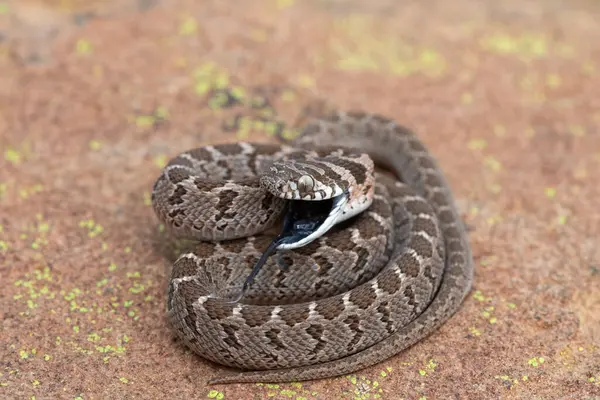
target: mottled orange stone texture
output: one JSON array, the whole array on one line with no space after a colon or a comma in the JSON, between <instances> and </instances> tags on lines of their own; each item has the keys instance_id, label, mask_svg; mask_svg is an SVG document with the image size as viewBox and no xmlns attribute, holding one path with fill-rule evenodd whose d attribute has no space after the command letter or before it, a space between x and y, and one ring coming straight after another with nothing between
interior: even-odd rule
<instances>
[{"instance_id":1,"label":"mottled orange stone texture","mask_svg":"<svg viewBox=\"0 0 600 400\"><path fill-rule=\"evenodd\" d=\"M1 342L0 397L8 399L163 399L596 399L600 394L600 128L600 3L596 1L454 1L262 0L258 1L130 0L80 1L0 0L0 208ZM333 107L385 114L414 129L438 159L449 180L470 233L476 267L474 288L459 312L434 335L381 364L346 377L301 383L206 386L206 379L223 370L201 359L174 340L165 319L167 279L176 250L154 217L149 198L152 185L165 161L179 152L203 144L241 139L276 141L275 133L291 136L314 107L324 101Z\"/></svg>"}]
</instances>

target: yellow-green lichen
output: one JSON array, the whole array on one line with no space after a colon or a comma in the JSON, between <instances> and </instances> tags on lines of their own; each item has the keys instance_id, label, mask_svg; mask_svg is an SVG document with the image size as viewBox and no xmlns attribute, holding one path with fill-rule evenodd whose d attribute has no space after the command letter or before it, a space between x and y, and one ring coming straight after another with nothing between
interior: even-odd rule
<instances>
[{"instance_id":1,"label":"yellow-green lichen","mask_svg":"<svg viewBox=\"0 0 600 400\"><path fill-rule=\"evenodd\" d=\"M97 223L92 219L87 219L89 220L83 220L79 222L79 227L86 228L88 232L87 233L89 238L93 238L103 233L104 229L103 226Z\"/></svg>"},{"instance_id":2,"label":"yellow-green lichen","mask_svg":"<svg viewBox=\"0 0 600 400\"><path fill-rule=\"evenodd\" d=\"M492 299L493 298L484 296L480 290L477 290L473 293L472 297L476 300L480 302L490 302Z\"/></svg>"},{"instance_id":3,"label":"yellow-green lichen","mask_svg":"<svg viewBox=\"0 0 600 400\"><path fill-rule=\"evenodd\" d=\"M153 158L153 163L159 168L164 168L166 165L168 160L166 155L159 155Z\"/></svg>"},{"instance_id":4,"label":"yellow-green lichen","mask_svg":"<svg viewBox=\"0 0 600 400\"><path fill-rule=\"evenodd\" d=\"M472 150L481 150L486 148L487 146L487 141L484 139L473 139L468 142L468 148Z\"/></svg>"},{"instance_id":5,"label":"yellow-green lichen","mask_svg":"<svg viewBox=\"0 0 600 400\"><path fill-rule=\"evenodd\" d=\"M145 206L151 206L152 204L151 196L150 192L144 192L143 195L143 202Z\"/></svg>"},{"instance_id":6,"label":"yellow-green lichen","mask_svg":"<svg viewBox=\"0 0 600 400\"><path fill-rule=\"evenodd\" d=\"M530 365L532 367L537 368L541 366L545 362L545 358L543 357L534 357L528 360L528 365Z\"/></svg>"},{"instance_id":7,"label":"yellow-green lichen","mask_svg":"<svg viewBox=\"0 0 600 400\"><path fill-rule=\"evenodd\" d=\"M355 15L339 19L333 24L336 32L330 44L331 49L336 58L336 65L339 70L357 70L387 72L395 75L406 76L417 73L421 73L432 76L438 76L445 72L447 65L445 58L435 49L424 47L417 47L398 40L397 36L378 34L375 21L367 17Z\"/></svg>"},{"instance_id":8,"label":"yellow-green lichen","mask_svg":"<svg viewBox=\"0 0 600 400\"><path fill-rule=\"evenodd\" d=\"M492 314L495 309L495 307L493 306L489 306L487 307L486 307L482 310L481 315L486 319L487 319L490 324L494 324L497 322L497 318L494 316Z\"/></svg>"},{"instance_id":9,"label":"yellow-green lichen","mask_svg":"<svg viewBox=\"0 0 600 400\"><path fill-rule=\"evenodd\" d=\"M187 36L192 35L196 33L198 29L198 22L192 17L187 17L183 19L184 20L180 23L179 30L179 34L183 36Z\"/></svg>"},{"instance_id":10,"label":"yellow-green lichen","mask_svg":"<svg viewBox=\"0 0 600 400\"><path fill-rule=\"evenodd\" d=\"M469 331L473 336L479 336L481 335L481 331L477 328L473 327L471 327L470 326Z\"/></svg>"},{"instance_id":11,"label":"yellow-green lichen","mask_svg":"<svg viewBox=\"0 0 600 400\"><path fill-rule=\"evenodd\" d=\"M19 196L23 199L27 199L31 197L31 196L39 193L43 191L45 187L41 184L35 184L31 186L27 186L19 188L18 191Z\"/></svg>"},{"instance_id":12,"label":"yellow-green lichen","mask_svg":"<svg viewBox=\"0 0 600 400\"><path fill-rule=\"evenodd\" d=\"M484 164L493 171L496 172L500 171L502 169L502 165L501 164L495 157L491 156L487 156L484 160Z\"/></svg>"},{"instance_id":13,"label":"yellow-green lichen","mask_svg":"<svg viewBox=\"0 0 600 400\"><path fill-rule=\"evenodd\" d=\"M21 153L16 149L12 147L9 146L4 152L4 156L5 160L6 160L14 165L18 165L19 164L23 161L23 157Z\"/></svg>"},{"instance_id":14,"label":"yellow-green lichen","mask_svg":"<svg viewBox=\"0 0 600 400\"><path fill-rule=\"evenodd\" d=\"M281 10L284 9L289 8L294 5L295 1L296 0L275 0L276 4L276 7Z\"/></svg>"},{"instance_id":15,"label":"yellow-green lichen","mask_svg":"<svg viewBox=\"0 0 600 400\"><path fill-rule=\"evenodd\" d=\"M481 46L488 51L503 54L510 54L529 58L547 56L549 46L547 38L541 34L529 33L524 33L520 35L512 35L507 33L500 32L493 34L484 36L480 42Z\"/></svg>"},{"instance_id":16,"label":"yellow-green lichen","mask_svg":"<svg viewBox=\"0 0 600 400\"><path fill-rule=\"evenodd\" d=\"M92 53L93 47L91 43L91 42L85 39L79 39L76 43L76 53L84 55Z\"/></svg>"},{"instance_id":17,"label":"yellow-green lichen","mask_svg":"<svg viewBox=\"0 0 600 400\"><path fill-rule=\"evenodd\" d=\"M220 400L224 399L224 395L223 393L216 390L210 390L208 394L207 395L208 398L213 399Z\"/></svg>"},{"instance_id":18,"label":"yellow-green lichen","mask_svg":"<svg viewBox=\"0 0 600 400\"><path fill-rule=\"evenodd\" d=\"M425 367L419 370L419 374L422 376L426 376L431 373L435 371L435 370L438 365L433 359L430 359L426 365L425 366Z\"/></svg>"},{"instance_id":19,"label":"yellow-green lichen","mask_svg":"<svg viewBox=\"0 0 600 400\"><path fill-rule=\"evenodd\" d=\"M103 145L102 142L101 142L97 140L90 140L90 142L88 144L89 148L92 150L96 151L100 149Z\"/></svg>"},{"instance_id":20,"label":"yellow-green lichen","mask_svg":"<svg viewBox=\"0 0 600 400\"><path fill-rule=\"evenodd\" d=\"M549 198L551 199L555 197L556 195L556 188L552 187L546 187L544 190L545 195Z\"/></svg>"}]
</instances>

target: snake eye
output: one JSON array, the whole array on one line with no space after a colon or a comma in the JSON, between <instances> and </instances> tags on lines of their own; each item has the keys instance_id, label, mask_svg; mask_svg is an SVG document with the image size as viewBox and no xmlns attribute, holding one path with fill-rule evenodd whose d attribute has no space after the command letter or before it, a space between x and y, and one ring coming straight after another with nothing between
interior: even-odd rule
<instances>
[{"instance_id":1,"label":"snake eye","mask_svg":"<svg viewBox=\"0 0 600 400\"><path fill-rule=\"evenodd\" d=\"M314 186L314 180L311 176L307 175L302 175L298 180L298 190L300 193L304 193L308 192L312 190Z\"/></svg>"}]
</instances>

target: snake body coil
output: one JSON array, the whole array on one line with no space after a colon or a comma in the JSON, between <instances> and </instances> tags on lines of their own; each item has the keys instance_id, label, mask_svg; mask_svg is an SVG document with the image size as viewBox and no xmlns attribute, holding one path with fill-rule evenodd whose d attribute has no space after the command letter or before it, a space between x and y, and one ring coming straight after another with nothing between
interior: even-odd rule
<instances>
[{"instance_id":1,"label":"snake body coil","mask_svg":"<svg viewBox=\"0 0 600 400\"><path fill-rule=\"evenodd\" d=\"M177 335L196 353L217 363L250 371L223 375L213 379L212 383L301 381L351 373L389 358L433 332L457 311L472 285L473 263L468 238L447 183L435 160L413 133L390 120L373 114L339 112L310 122L292 147L245 143L205 147L181 154L171 161L155 184L152 197L157 217L177 235L202 240L193 251L183 255L175 262L169 284L168 315ZM269 186L271 191L285 190L308 196L308 189L320 189L320 197L336 197L335 183L352 199L345 206L344 213L357 204L369 204L367 210L334 226L325 234L300 248L282 251L268 260L242 302L232 304L224 300L236 292L273 237L265 232L277 223L285 209L286 201L265 190L265 178L262 186L260 176L274 165L286 166L300 163L304 169L296 183ZM333 149L324 165L306 160L316 143L323 148ZM394 179L383 173L369 174L371 160L394 173ZM335 146L358 149L370 157L335 150Z\"/></svg>"}]
</instances>

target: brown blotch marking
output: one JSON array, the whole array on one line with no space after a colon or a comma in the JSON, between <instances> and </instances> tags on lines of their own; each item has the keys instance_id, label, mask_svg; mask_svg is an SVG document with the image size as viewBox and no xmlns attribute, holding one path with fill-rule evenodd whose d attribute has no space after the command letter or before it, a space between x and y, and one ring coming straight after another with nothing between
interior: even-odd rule
<instances>
[{"instance_id":1,"label":"brown blotch marking","mask_svg":"<svg viewBox=\"0 0 600 400\"><path fill-rule=\"evenodd\" d=\"M295 261L293 257L288 254L285 254L281 256L281 262L287 267L285 268L289 268L293 267ZM257 260L258 262L258 259Z\"/></svg>"},{"instance_id":2,"label":"brown blotch marking","mask_svg":"<svg viewBox=\"0 0 600 400\"><path fill-rule=\"evenodd\" d=\"M194 255L201 259L203 259L211 257L215 252L216 243L212 242L203 242L196 245L192 251Z\"/></svg>"},{"instance_id":3,"label":"brown blotch marking","mask_svg":"<svg viewBox=\"0 0 600 400\"><path fill-rule=\"evenodd\" d=\"M349 315L343 322L348 325L351 330L354 334L351 341L347 345L347 349L352 352L357 344L358 344L364 333L364 332L360 327L360 319L355 315Z\"/></svg>"},{"instance_id":4,"label":"brown blotch marking","mask_svg":"<svg viewBox=\"0 0 600 400\"><path fill-rule=\"evenodd\" d=\"M213 154L204 148L202 147L200 148L193 149L187 152L190 156L196 159L201 160L213 160Z\"/></svg>"},{"instance_id":5,"label":"brown blotch marking","mask_svg":"<svg viewBox=\"0 0 600 400\"><path fill-rule=\"evenodd\" d=\"M425 201L421 200L410 200L405 202L405 208L413 214L422 214L420 213L431 215L431 212L432 214L431 208Z\"/></svg>"},{"instance_id":6,"label":"brown blotch marking","mask_svg":"<svg viewBox=\"0 0 600 400\"><path fill-rule=\"evenodd\" d=\"M412 131L406 127L401 125L395 125L393 129L395 135L400 136L407 136L411 138L411 140L414 135ZM409 141L413 143L413 140Z\"/></svg>"},{"instance_id":7,"label":"brown blotch marking","mask_svg":"<svg viewBox=\"0 0 600 400\"><path fill-rule=\"evenodd\" d=\"M424 268L423 275L431 281L433 282L435 280L435 276L433 275L431 265L426 265Z\"/></svg>"},{"instance_id":8,"label":"brown blotch marking","mask_svg":"<svg viewBox=\"0 0 600 400\"><path fill-rule=\"evenodd\" d=\"M302 129L298 138L301 138L306 136L308 137L313 136L321 131L320 125L315 121L316 122L311 122L304 126Z\"/></svg>"},{"instance_id":9,"label":"brown blotch marking","mask_svg":"<svg viewBox=\"0 0 600 400\"><path fill-rule=\"evenodd\" d=\"M216 165L222 169L223 171L223 175L219 178L226 180L231 179L232 174L232 170L229 165L229 164L226 160L222 159L221 159L216 162Z\"/></svg>"},{"instance_id":10,"label":"brown blotch marking","mask_svg":"<svg viewBox=\"0 0 600 400\"><path fill-rule=\"evenodd\" d=\"M433 256L433 248L431 242L427 239L420 235L412 235L408 242L407 247L412 248L417 254L423 258L429 258Z\"/></svg>"},{"instance_id":11,"label":"brown blotch marking","mask_svg":"<svg viewBox=\"0 0 600 400\"><path fill-rule=\"evenodd\" d=\"M222 320L229 317L233 316L233 311L232 306L228 305L219 304L214 302L210 299L204 303L206 307L205 307L207 315L213 320Z\"/></svg>"},{"instance_id":12,"label":"brown blotch marking","mask_svg":"<svg viewBox=\"0 0 600 400\"><path fill-rule=\"evenodd\" d=\"M287 288L288 286L285 282L286 276L287 278L287 272L285 268L279 267L276 271L272 281L271 280L272 287L277 288ZM276 295L278 300L279 300L285 297L284 296L283 292L280 292Z\"/></svg>"},{"instance_id":13,"label":"brown blotch marking","mask_svg":"<svg viewBox=\"0 0 600 400\"><path fill-rule=\"evenodd\" d=\"M194 179L194 185L196 186L199 191L205 192L209 192L217 188L221 188L223 186L223 182L221 181L216 181L199 178Z\"/></svg>"},{"instance_id":14,"label":"brown blotch marking","mask_svg":"<svg viewBox=\"0 0 600 400\"><path fill-rule=\"evenodd\" d=\"M196 312L194 307L194 303L198 298L207 294L201 285L194 281L182 281L178 283L178 291L180 296L185 299L190 299L185 302L186 308L191 319L188 321L186 316L186 321L188 326L195 327L196 322ZM204 303L207 314L212 320L218 320L232 316L232 311L231 307L222 307L208 300L208 301Z\"/></svg>"},{"instance_id":15,"label":"brown blotch marking","mask_svg":"<svg viewBox=\"0 0 600 400\"><path fill-rule=\"evenodd\" d=\"M271 319L272 307L256 307L252 309L242 308L241 313L242 316L246 322L247 325L251 327L255 327L263 325Z\"/></svg>"},{"instance_id":16,"label":"brown blotch marking","mask_svg":"<svg viewBox=\"0 0 600 400\"><path fill-rule=\"evenodd\" d=\"M274 205L276 201L279 201L279 199L267 192L266 191L262 197L261 204L261 208L263 211L270 210Z\"/></svg>"},{"instance_id":17,"label":"brown blotch marking","mask_svg":"<svg viewBox=\"0 0 600 400\"><path fill-rule=\"evenodd\" d=\"M392 322L390 318L391 315L388 302L383 302L377 307L377 311L381 316L381 320L385 325L386 329L389 334L392 334L394 331L394 327Z\"/></svg>"},{"instance_id":18,"label":"brown blotch marking","mask_svg":"<svg viewBox=\"0 0 600 400\"><path fill-rule=\"evenodd\" d=\"M236 143L227 143L223 144L220 144L212 146L219 152L225 156L234 155L238 155L243 153L243 148L240 144Z\"/></svg>"},{"instance_id":19,"label":"brown blotch marking","mask_svg":"<svg viewBox=\"0 0 600 400\"><path fill-rule=\"evenodd\" d=\"M427 174L425 180L425 184L430 187L440 187L444 185L444 183L440 177L438 175L434 174Z\"/></svg>"},{"instance_id":20,"label":"brown blotch marking","mask_svg":"<svg viewBox=\"0 0 600 400\"><path fill-rule=\"evenodd\" d=\"M349 247L353 247L352 237L350 229L332 229L332 233L324 237L326 245L337 248L340 247L341 250ZM343 224L338 227L343 228Z\"/></svg>"},{"instance_id":21,"label":"brown blotch marking","mask_svg":"<svg viewBox=\"0 0 600 400\"><path fill-rule=\"evenodd\" d=\"M416 305L414 292L410 286L407 286L404 291L403 293L408 299L408 304L412 307L414 308Z\"/></svg>"},{"instance_id":22,"label":"brown blotch marking","mask_svg":"<svg viewBox=\"0 0 600 400\"><path fill-rule=\"evenodd\" d=\"M434 222L430 219L417 217L413 222L413 230L418 231L424 232L433 237L437 236L437 228Z\"/></svg>"},{"instance_id":23,"label":"brown blotch marking","mask_svg":"<svg viewBox=\"0 0 600 400\"><path fill-rule=\"evenodd\" d=\"M258 173L257 168L257 155L258 157L257 151L254 151L246 155L247 159L247 163L248 168L255 177Z\"/></svg>"},{"instance_id":24,"label":"brown blotch marking","mask_svg":"<svg viewBox=\"0 0 600 400\"><path fill-rule=\"evenodd\" d=\"M229 190L225 189L218 193L218 202L214 206L218 213L215 217L215 220L218 221L225 217L229 215L229 212L233 205L234 200L239 196L238 190Z\"/></svg>"},{"instance_id":25,"label":"brown blotch marking","mask_svg":"<svg viewBox=\"0 0 600 400\"><path fill-rule=\"evenodd\" d=\"M241 252L244 248L246 243L246 240L242 239L243 240L232 240L224 241L219 243L221 247L224 252L236 253L236 254Z\"/></svg>"},{"instance_id":26,"label":"brown blotch marking","mask_svg":"<svg viewBox=\"0 0 600 400\"><path fill-rule=\"evenodd\" d=\"M180 221L175 220L176 217L180 215L185 214L184 210L179 208L177 208L172 210L168 213L168 217L174 221L171 222L173 226L177 227L181 226L182 222Z\"/></svg>"},{"instance_id":27,"label":"brown blotch marking","mask_svg":"<svg viewBox=\"0 0 600 400\"><path fill-rule=\"evenodd\" d=\"M178 166L182 166L190 168L193 168L193 165L191 161L186 158L182 157L182 155L179 155L169 161L167 165L167 167L176 165Z\"/></svg>"},{"instance_id":28,"label":"brown blotch marking","mask_svg":"<svg viewBox=\"0 0 600 400\"><path fill-rule=\"evenodd\" d=\"M434 161L431 158L427 157L420 157L418 162L419 162L420 167L424 169L437 170L438 168Z\"/></svg>"},{"instance_id":29,"label":"brown blotch marking","mask_svg":"<svg viewBox=\"0 0 600 400\"><path fill-rule=\"evenodd\" d=\"M256 143L258 144L253 144L253 145L255 149L255 154L268 155L273 155L280 151L281 149L280 147L276 145L260 144Z\"/></svg>"},{"instance_id":30,"label":"brown blotch marking","mask_svg":"<svg viewBox=\"0 0 600 400\"><path fill-rule=\"evenodd\" d=\"M455 253L451 255L448 260L451 265L464 265L465 263L465 259L462 253Z\"/></svg>"},{"instance_id":31,"label":"brown blotch marking","mask_svg":"<svg viewBox=\"0 0 600 400\"><path fill-rule=\"evenodd\" d=\"M186 257L182 257L177 260L174 264L171 276L171 280L177 279L185 277L193 276L197 274L198 269L204 267L205 260L199 260L199 263L197 263L193 260Z\"/></svg>"},{"instance_id":32,"label":"brown blotch marking","mask_svg":"<svg viewBox=\"0 0 600 400\"><path fill-rule=\"evenodd\" d=\"M229 258L227 257L219 257L213 260L215 261L212 262L216 263L216 265L223 268L229 264Z\"/></svg>"},{"instance_id":33,"label":"brown blotch marking","mask_svg":"<svg viewBox=\"0 0 600 400\"><path fill-rule=\"evenodd\" d=\"M186 193L187 195L187 190L183 187L178 185L173 194L169 197L167 201L168 201L169 205L176 205L181 204L184 202L183 197Z\"/></svg>"},{"instance_id":34,"label":"brown blotch marking","mask_svg":"<svg viewBox=\"0 0 600 400\"><path fill-rule=\"evenodd\" d=\"M448 254L464 251L464 247L461 241L449 241L446 245L446 247Z\"/></svg>"},{"instance_id":35,"label":"brown blotch marking","mask_svg":"<svg viewBox=\"0 0 600 400\"><path fill-rule=\"evenodd\" d=\"M375 300L376 300L377 296L375 292L372 288L365 288L365 290L354 290L350 292L349 301L350 301L361 309L364 310L371 306Z\"/></svg>"},{"instance_id":36,"label":"brown blotch marking","mask_svg":"<svg viewBox=\"0 0 600 400\"><path fill-rule=\"evenodd\" d=\"M278 315L288 326L292 327L299 323L306 321L309 315L309 310L307 306L299 310L295 309L296 308L290 309L283 309Z\"/></svg>"},{"instance_id":37,"label":"brown blotch marking","mask_svg":"<svg viewBox=\"0 0 600 400\"><path fill-rule=\"evenodd\" d=\"M383 125L388 124L392 122L390 119L377 114L373 115L369 115L369 120L378 124ZM362 114L362 118L366 118L366 114Z\"/></svg>"},{"instance_id":38,"label":"brown blotch marking","mask_svg":"<svg viewBox=\"0 0 600 400\"><path fill-rule=\"evenodd\" d=\"M347 184L344 188L343 182L340 175L331 168L326 165L323 165L322 163L310 160L302 160L300 163L299 169L308 171L311 174L316 175L318 170L322 170L324 174L318 174L317 179L322 180L326 177L331 180L338 182L343 189L347 189ZM305 167L310 166L314 167L314 169ZM327 159L331 162L332 160Z\"/></svg>"},{"instance_id":39,"label":"brown blotch marking","mask_svg":"<svg viewBox=\"0 0 600 400\"><path fill-rule=\"evenodd\" d=\"M447 195L443 192L435 192L431 198L431 202L439 207L444 206L448 204L448 200Z\"/></svg>"},{"instance_id":40,"label":"brown blotch marking","mask_svg":"<svg viewBox=\"0 0 600 400\"><path fill-rule=\"evenodd\" d=\"M344 303L342 298L333 298L332 300L320 303L315 307L315 311L328 320L332 320L336 318L343 312L345 308Z\"/></svg>"},{"instance_id":41,"label":"brown blotch marking","mask_svg":"<svg viewBox=\"0 0 600 400\"><path fill-rule=\"evenodd\" d=\"M222 340L228 345L228 346L238 348L236 349L240 349L243 347L241 343L240 344L235 334L235 333L240 329L232 325L227 324L223 324L222 327L227 337Z\"/></svg>"},{"instance_id":42,"label":"brown blotch marking","mask_svg":"<svg viewBox=\"0 0 600 400\"><path fill-rule=\"evenodd\" d=\"M354 249L355 253L357 254L357 258L355 264L352 268L353 271L362 271L369 260L370 258L370 253L368 249L364 247L360 246L356 246Z\"/></svg>"},{"instance_id":43,"label":"brown blotch marking","mask_svg":"<svg viewBox=\"0 0 600 400\"><path fill-rule=\"evenodd\" d=\"M266 338L270 341L271 345L277 349L278 350L285 350L287 347L281 341L278 336L281 332L279 329L272 328L265 332L265 334Z\"/></svg>"},{"instance_id":44,"label":"brown blotch marking","mask_svg":"<svg viewBox=\"0 0 600 400\"><path fill-rule=\"evenodd\" d=\"M334 267L334 264L333 264L326 258L321 255L317 255L313 257L312 257L318 266L317 276L318 275L323 275L327 274L330 269Z\"/></svg>"},{"instance_id":45,"label":"brown blotch marking","mask_svg":"<svg viewBox=\"0 0 600 400\"><path fill-rule=\"evenodd\" d=\"M438 218L439 220L442 225L450 225L454 223L455 223L455 219L454 214L451 210L447 209L446 209L439 211Z\"/></svg>"},{"instance_id":46,"label":"brown blotch marking","mask_svg":"<svg viewBox=\"0 0 600 400\"><path fill-rule=\"evenodd\" d=\"M323 120L335 123L341 121L341 114L337 112L335 112L325 116L322 118ZM358 112L348 112L348 114L347 115L351 117L360 118L359 115L362 115Z\"/></svg>"},{"instance_id":47,"label":"brown blotch marking","mask_svg":"<svg viewBox=\"0 0 600 400\"><path fill-rule=\"evenodd\" d=\"M391 207L389 202L385 200L380 198L374 197L371 205L369 209L369 210L374 211L380 214L383 214L387 215L391 214ZM359 215L367 215L366 213L362 213ZM382 225L380 224L377 222L378 225ZM379 192L378 189L377 192Z\"/></svg>"},{"instance_id":48,"label":"brown blotch marking","mask_svg":"<svg viewBox=\"0 0 600 400\"><path fill-rule=\"evenodd\" d=\"M331 289L335 289L331 287L331 283L324 279L320 279L315 283L313 287L316 299L317 298L321 298L325 296L329 293Z\"/></svg>"},{"instance_id":49,"label":"brown blotch marking","mask_svg":"<svg viewBox=\"0 0 600 400\"><path fill-rule=\"evenodd\" d=\"M383 291L389 294L394 294L400 289L401 285L401 280L395 272L389 270L389 272L385 274L384 279L378 280L378 287Z\"/></svg>"},{"instance_id":50,"label":"brown blotch marking","mask_svg":"<svg viewBox=\"0 0 600 400\"><path fill-rule=\"evenodd\" d=\"M415 139L414 140L410 140L408 143L411 150L419 153L426 153L427 151L423 144L419 141Z\"/></svg>"},{"instance_id":51,"label":"brown blotch marking","mask_svg":"<svg viewBox=\"0 0 600 400\"><path fill-rule=\"evenodd\" d=\"M244 262L248 265L250 265L252 266L258 262L259 258L259 256L257 255L249 255L244 258Z\"/></svg>"},{"instance_id":52,"label":"brown blotch marking","mask_svg":"<svg viewBox=\"0 0 600 400\"><path fill-rule=\"evenodd\" d=\"M443 229L444 235L444 236L454 238L458 238L462 235L459 232L458 228L456 226L452 225L453 226L448 226Z\"/></svg>"},{"instance_id":53,"label":"brown blotch marking","mask_svg":"<svg viewBox=\"0 0 600 400\"><path fill-rule=\"evenodd\" d=\"M400 257L398 261L402 272L410 277L414 278L414 277L418 276L419 272L419 262L414 256L410 254L405 252Z\"/></svg>"},{"instance_id":54,"label":"brown blotch marking","mask_svg":"<svg viewBox=\"0 0 600 400\"><path fill-rule=\"evenodd\" d=\"M330 161L350 171L356 180L357 184L363 184L367 179L367 170L366 166L361 163L353 161L348 159L331 156L332 157L326 157L327 161Z\"/></svg>"},{"instance_id":55,"label":"brown blotch marking","mask_svg":"<svg viewBox=\"0 0 600 400\"><path fill-rule=\"evenodd\" d=\"M370 238L383 233L384 231L384 226L380 222L376 220L370 215L366 213L364 213L359 216L360 220L356 222L359 223L361 227L361 232L366 238ZM388 206L387 212L389 210L388 216L391 215L391 211ZM385 212L381 212L380 215L385 216ZM384 211L386 210L377 210L379 211Z\"/></svg>"},{"instance_id":56,"label":"brown blotch marking","mask_svg":"<svg viewBox=\"0 0 600 400\"><path fill-rule=\"evenodd\" d=\"M313 349L314 356L316 356L320 351L326 344L322 337L324 330L321 325L312 324L304 331L317 341L317 343Z\"/></svg>"}]
</instances>

